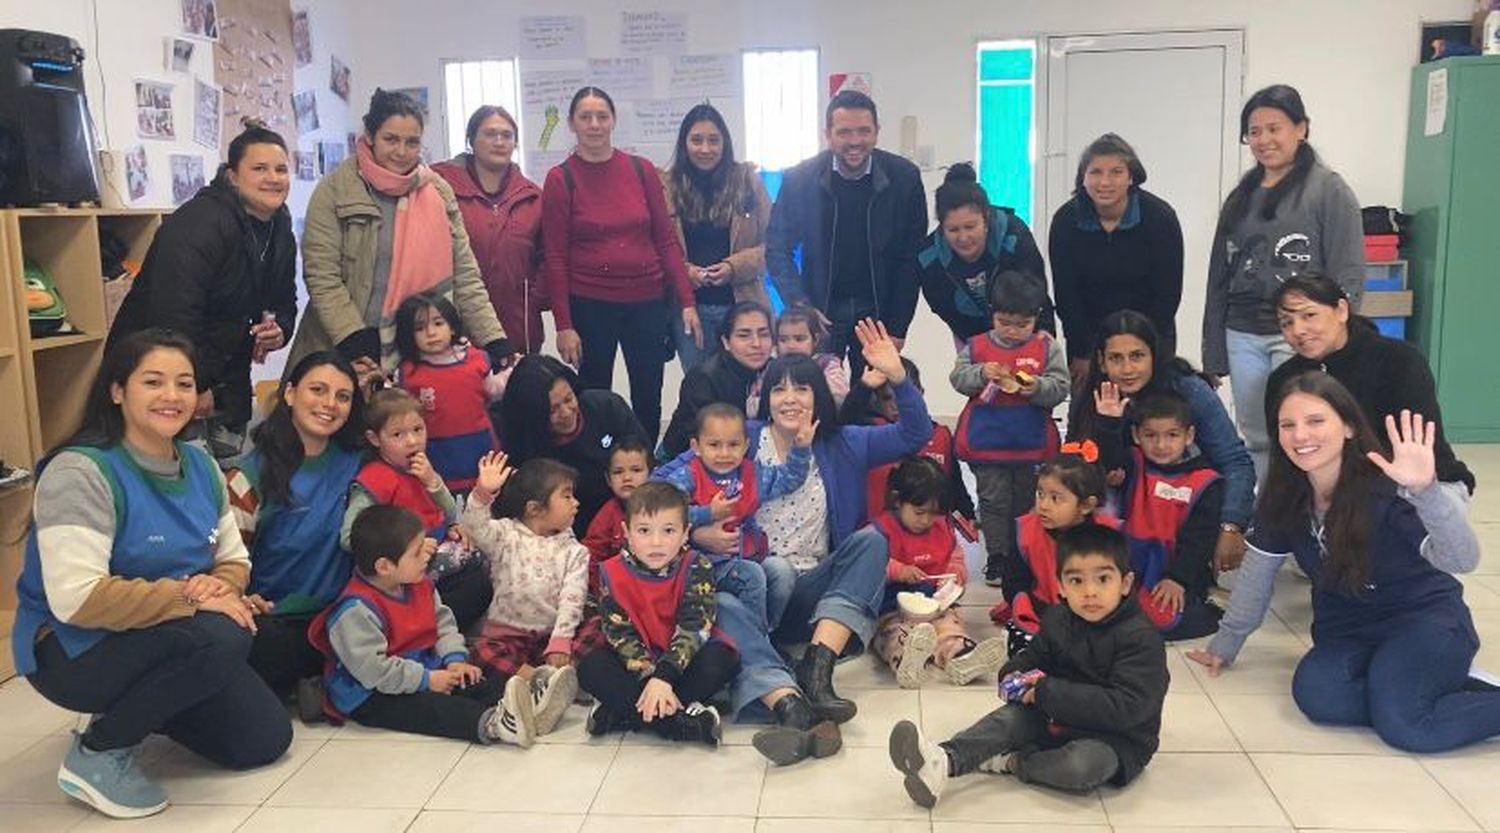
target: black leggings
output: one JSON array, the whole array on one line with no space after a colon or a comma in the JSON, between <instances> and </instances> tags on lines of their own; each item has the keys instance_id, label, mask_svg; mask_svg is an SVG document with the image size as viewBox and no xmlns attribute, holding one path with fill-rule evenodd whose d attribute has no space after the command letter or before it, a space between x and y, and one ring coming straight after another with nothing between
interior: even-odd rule
<instances>
[{"instance_id":1,"label":"black leggings","mask_svg":"<svg viewBox=\"0 0 1500 833\"><path fill-rule=\"evenodd\" d=\"M647 436L650 448L654 446L661 427L661 395L667 353L669 317L666 301L660 300L632 303L617 303L570 296L574 325L582 341L582 358L578 372L583 388L609 390L612 386L617 346L623 352L628 374L631 407Z\"/></svg>"},{"instance_id":2,"label":"black leggings","mask_svg":"<svg viewBox=\"0 0 1500 833\"><path fill-rule=\"evenodd\" d=\"M49 635L36 646L37 669L27 680L48 700L64 708L97 715L83 736L85 745L96 750L127 748L140 743L149 735L158 731L216 764L236 770L272 763L284 753L293 737L288 714L274 693L246 663L251 645L250 633L219 613L201 612L146 628L113 633L77 657L69 659L56 635Z\"/></svg>"},{"instance_id":3,"label":"black leggings","mask_svg":"<svg viewBox=\"0 0 1500 833\"><path fill-rule=\"evenodd\" d=\"M323 675L324 657L307 639L308 626L316 614L309 614L281 616L272 614L255 616L258 633L254 636L248 659L249 666L277 693L286 694L299 679Z\"/></svg>"},{"instance_id":4,"label":"black leggings","mask_svg":"<svg viewBox=\"0 0 1500 833\"><path fill-rule=\"evenodd\" d=\"M492 581L481 562L475 559L459 570L443 577L436 582L436 588L443 603L450 608L460 631L465 632L484 617L492 600L494 589Z\"/></svg>"},{"instance_id":5,"label":"black leggings","mask_svg":"<svg viewBox=\"0 0 1500 833\"><path fill-rule=\"evenodd\" d=\"M578 672L580 687L593 696L612 714L626 718L637 713L636 704L646 682L625 668L618 655L608 649L600 649L586 655L579 661ZM740 664L738 656L734 649L720 642L715 641L703 644L672 688L684 706L695 701L704 703L728 685L738 673Z\"/></svg>"},{"instance_id":6,"label":"black leggings","mask_svg":"<svg viewBox=\"0 0 1500 833\"><path fill-rule=\"evenodd\" d=\"M363 725L397 731L485 743L492 742L485 734L481 725L489 710L496 706L504 691L508 677L490 675L476 684L444 694L427 691L401 695L391 695L374 692L348 716Z\"/></svg>"}]
</instances>

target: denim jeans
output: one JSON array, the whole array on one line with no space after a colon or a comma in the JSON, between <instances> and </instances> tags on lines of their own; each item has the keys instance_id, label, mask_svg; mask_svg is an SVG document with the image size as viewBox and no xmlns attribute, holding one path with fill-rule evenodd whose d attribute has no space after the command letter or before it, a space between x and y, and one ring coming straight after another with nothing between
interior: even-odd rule
<instances>
[{"instance_id":1,"label":"denim jeans","mask_svg":"<svg viewBox=\"0 0 1500 833\"><path fill-rule=\"evenodd\" d=\"M888 543L884 536L872 527L866 527L847 538L812 569L798 576L775 636L777 643L792 643L809 641L817 621L827 619L843 625L853 633L853 639L844 652L845 656L859 654L870 642L884 596L888 555Z\"/></svg>"},{"instance_id":2,"label":"denim jeans","mask_svg":"<svg viewBox=\"0 0 1500 833\"><path fill-rule=\"evenodd\" d=\"M718 605L717 625L734 644L739 653L740 669L730 685L731 703L740 721L767 722L771 714L760 702L760 698L780 688L796 688L797 684L787 663L774 647L761 623L759 615L753 612L735 595L721 591L715 594Z\"/></svg>"},{"instance_id":3,"label":"denim jeans","mask_svg":"<svg viewBox=\"0 0 1500 833\"><path fill-rule=\"evenodd\" d=\"M723 317L731 307L727 305L697 304L696 309L700 321L703 338L703 348L699 348L691 334L685 332L680 323L680 312L674 307L675 319L679 325L672 328L679 363L684 374L703 361L720 347L721 326Z\"/></svg>"},{"instance_id":4,"label":"denim jeans","mask_svg":"<svg viewBox=\"0 0 1500 833\"><path fill-rule=\"evenodd\" d=\"M1254 463L1258 483L1263 482L1267 467L1271 439L1265 419L1265 399L1275 393L1265 390L1271 373L1293 355L1293 350L1281 335L1259 335L1228 329L1226 333L1231 386L1237 426Z\"/></svg>"},{"instance_id":5,"label":"denim jeans","mask_svg":"<svg viewBox=\"0 0 1500 833\"><path fill-rule=\"evenodd\" d=\"M1462 691L1478 646L1471 633L1443 624L1421 622L1402 626L1382 641L1341 639L1317 643L1299 663L1293 679L1293 697L1302 713L1318 724L1370 726L1387 744L1407 752L1430 753L1458 748L1500 734L1500 691Z\"/></svg>"},{"instance_id":6,"label":"denim jeans","mask_svg":"<svg viewBox=\"0 0 1500 833\"><path fill-rule=\"evenodd\" d=\"M766 579L766 605L767 633L773 631L778 627L790 600L797 581L797 572L788 560L777 556L767 556L760 564Z\"/></svg>"},{"instance_id":7,"label":"denim jeans","mask_svg":"<svg viewBox=\"0 0 1500 833\"><path fill-rule=\"evenodd\" d=\"M730 556L714 562L713 569L715 588L720 593L728 593L737 597L760 621L760 627L764 630L769 629L766 622L767 606L767 575L760 564L737 556Z\"/></svg>"}]
</instances>

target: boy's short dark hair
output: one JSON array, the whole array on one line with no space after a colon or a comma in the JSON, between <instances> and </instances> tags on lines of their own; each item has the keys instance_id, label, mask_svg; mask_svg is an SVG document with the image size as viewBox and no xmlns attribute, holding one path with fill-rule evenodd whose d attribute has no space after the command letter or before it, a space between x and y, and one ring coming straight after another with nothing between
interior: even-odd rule
<instances>
[{"instance_id":1,"label":"boy's short dark hair","mask_svg":"<svg viewBox=\"0 0 1500 833\"><path fill-rule=\"evenodd\" d=\"M1045 304L1046 298L1045 288L1037 277L1025 272L1014 270L1007 270L996 275L988 296L993 313L1039 316Z\"/></svg>"},{"instance_id":2,"label":"boy's short dark hair","mask_svg":"<svg viewBox=\"0 0 1500 833\"><path fill-rule=\"evenodd\" d=\"M385 558L394 562L399 560L412 540L425 532L420 518L410 510L392 505L375 505L362 510L351 525L350 536L350 547L355 567L363 576L375 576L378 559Z\"/></svg>"},{"instance_id":3,"label":"boy's short dark hair","mask_svg":"<svg viewBox=\"0 0 1500 833\"><path fill-rule=\"evenodd\" d=\"M1098 555L1108 558L1118 569L1122 577L1131 573L1132 569L1127 541L1124 535L1117 530L1089 520L1063 531L1058 537L1057 550L1057 571L1059 578L1063 575L1068 561L1074 557Z\"/></svg>"},{"instance_id":4,"label":"boy's short dark hair","mask_svg":"<svg viewBox=\"0 0 1500 833\"><path fill-rule=\"evenodd\" d=\"M743 429L746 417L742 410L730 404L722 402L715 402L704 406L697 411L693 437L700 437L710 419L726 419L738 421Z\"/></svg>"},{"instance_id":5,"label":"boy's short dark hair","mask_svg":"<svg viewBox=\"0 0 1500 833\"><path fill-rule=\"evenodd\" d=\"M624 509L627 526L632 518L641 515L652 515L666 511L680 511L684 525L687 525L689 508L688 497L672 484L662 481L648 481L637 488L625 501Z\"/></svg>"},{"instance_id":6,"label":"boy's short dark hair","mask_svg":"<svg viewBox=\"0 0 1500 833\"><path fill-rule=\"evenodd\" d=\"M616 455L628 453L640 453L644 456L648 470L655 467L654 455L643 439L636 435L630 434L615 441L606 458L606 469L612 464Z\"/></svg>"},{"instance_id":7,"label":"boy's short dark hair","mask_svg":"<svg viewBox=\"0 0 1500 833\"><path fill-rule=\"evenodd\" d=\"M890 473L887 479L887 505L893 509L903 504L925 505L936 501L940 509L945 512L949 510L949 477L935 460L920 454L903 459Z\"/></svg>"},{"instance_id":8,"label":"boy's short dark hair","mask_svg":"<svg viewBox=\"0 0 1500 833\"><path fill-rule=\"evenodd\" d=\"M1134 422L1138 426L1149 419L1172 419L1185 428L1194 426L1194 422L1190 406L1186 399L1173 391L1156 391L1131 400L1131 412Z\"/></svg>"}]
</instances>

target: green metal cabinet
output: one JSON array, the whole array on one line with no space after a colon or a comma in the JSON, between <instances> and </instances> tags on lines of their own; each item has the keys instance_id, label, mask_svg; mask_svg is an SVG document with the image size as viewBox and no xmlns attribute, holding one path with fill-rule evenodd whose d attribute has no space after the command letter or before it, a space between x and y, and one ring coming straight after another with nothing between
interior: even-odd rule
<instances>
[{"instance_id":1,"label":"green metal cabinet","mask_svg":"<svg viewBox=\"0 0 1500 833\"><path fill-rule=\"evenodd\" d=\"M1500 57L1459 57L1416 66L1413 70L1402 210L1414 216L1407 250L1415 305L1411 337L1427 356L1435 376L1446 436L1455 442L1500 442L1500 383L1497 360L1500 331ZM1446 113L1440 133L1428 136L1430 74L1446 70Z\"/></svg>"}]
</instances>

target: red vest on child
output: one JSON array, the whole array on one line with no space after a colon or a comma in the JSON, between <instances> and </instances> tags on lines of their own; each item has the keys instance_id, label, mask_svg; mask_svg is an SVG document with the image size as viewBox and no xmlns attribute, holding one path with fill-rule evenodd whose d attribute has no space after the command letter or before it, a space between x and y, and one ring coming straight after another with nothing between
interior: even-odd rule
<instances>
[{"instance_id":1,"label":"red vest on child","mask_svg":"<svg viewBox=\"0 0 1500 833\"><path fill-rule=\"evenodd\" d=\"M428 533L441 532L446 535L447 518L428 490L416 476L396 469L384 460L378 458L365 463L355 479L370 494L377 504L399 506L417 514Z\"/></svg>"},{"instance_id":2,"label":"red vest on child","mask_svg":"<svg viewBox=\"0 0 1500 833\"><path fill-rule=\"evenodd\" d=\"M953 455L953 433L945 426L934 421L932 439L916 454L932 459L939 464L945 474L951 475L956 460ZM900 462L893 462L877 466L871 469L867 479L868 499L867 510L869 518L877 518L886 508L885 502L889 475ZM886 424L886 419L876 419L875 424Z\"/></svg>"},{"instance_id":3,"label":"red vest on child","mask_svg":"<svg viewBox=\"0 0 1500 833\"><path fill-rule=\"evenodd\" d=\"M1057 429L1049 411L1032 404L1030 399L1019 394L998 393L989 404L981 400L982 392L970 398L960 415L956 435L957 454L963 460L980 463L1007 463L1040 462L1056 454L1060 441ZM1047 332L1036 332L1028 341L1013 349L996 345L987 332L970 338L968 344L971 360L976 363L996 362L1038 377L1046 370L1051 337Z\"/></svg>"},{"instance_id":4,"label":"red vest on child","mask_svg":"<svg viewBox=\"0 0 1500 833\"><path fill-rule=\"evenodd\" d=\"M589 524L582 543L589 552L589 591L596 599L599 595L600 585L599 570L602 563L615 557L622 551L625 545L624 523L625 519L623 501L616 497L606 501Z\"/></svg>"},{"instance_id":5,"label":"red vest on child","mask_svg":"<svg viewBox=\"0 0 1500 833\"><path fill-rule=\"evenodd\" d=\"M421 362L403 361L399 368L400 385L420 403L429 438L428 456L452 489L470 489L476 480L478 459L486 452L498 449L487 407L485 380L491 368L485 352L469 345L461 362L443 365Z\"/></svg>"},{"instance_id":6,"label":"red vest on child","mask_svg":"<svg viewBox=\"0 0 1500 833\"><path fill-rule=\"evenodd\" d=\"M688 578L692 571L688 565L690 559L696 557L690 550L680 556L669 574L659 577L646 575L631 568L624 558L613 558L600 565L601 580L610 595L626 614L645 645L654 657L665 652L676 632L678 609L686 589Z\"/></svg>"},{"instance_id":7,"label":"red vest on child","mask_svg":"<svg viewBox=\"0 0 1500 833\"><path fill-rule=\"evenodd\" d=\"M890 561L916 566L929 575L939 575L949 572L950 559L957 544L957 539L947 518L938 518L925 534L917 535L903 528L894 512L889 510L875 517L874 524L887 540Z\"/></svg>"},{"instance_id":8,"label":"red vest on child","mask_svg":"<svg viewBox=\"0 0 1500 833\"><path fill-rule=\"evenodd\" d=\"M1207 467L1176 473L1165 473L1151 466L1138 448L1133 448L1134 475L1127 501L1123 528L1128 540L1142 608L1159 628L1166 630L1174 626L1178 618L1161 609L1151 601L1149 593L1165 576L1175 552L1177 533L1190 515L1202 492L1221 477L1217 472Z\"/></svg>"},{"instance_id":9,"label":"red vest on child","mask_svg":"<svg viewBox=\"0 0 1500 833\"><path fill-rule=\"evenodd\" d=\"M389 656L407 656L435 648L437 637L435 591L433 583L428 579L406 586L404 600L391 597L372 585L356 572L345 586L336 601L317 615L309 625L307 633L309 642L324 655L325 680L335 675L336 657L328 636L328 617L350 599L358 599L373 609L382 621L387 640L385 653ZM336 719L344 716L332 706L332 700L325 696L324 710Z\"/></svg>"},{"instance_id":10,"label":"red vest on child","mask_svg":"<svg viewBox=\"0 0 1500 833\"><path fill-rule=\"evenodd\" d=\"M1016 539L1019 552L1033 574L1035 584L1030 593L1036 600L1048 605L1055 604L1060 601L1059 584L1057 573L1057 551L1055 538L1043 527L1035 510L1017 519ZM1096 510L1091 516L1093 521L1113 529L1119 529L1120 523L1112 514Z\"/></svg>"},{"instance_id":11,"label":"red vest on child","mask_svg":"<svg viewBox=\"0 0 1500 833\"><path fill-rule=\"evenodd\" d=\"M754 461L747 458L741 461L737 475L740 486L738 494L725 496L734 498L732 520L723 526L727 532L738 532L746 521L752 518L759 506L758 482L756 478ZM695 456L688 464L693 482L693 492L689 499L694 506L709 506L715 496L722 491L699 457ZM741 544L741 555L752 560L761 560L768 553L768 543L763 532L753 526L746 529Z\"/></svg>"}]
</instances>

